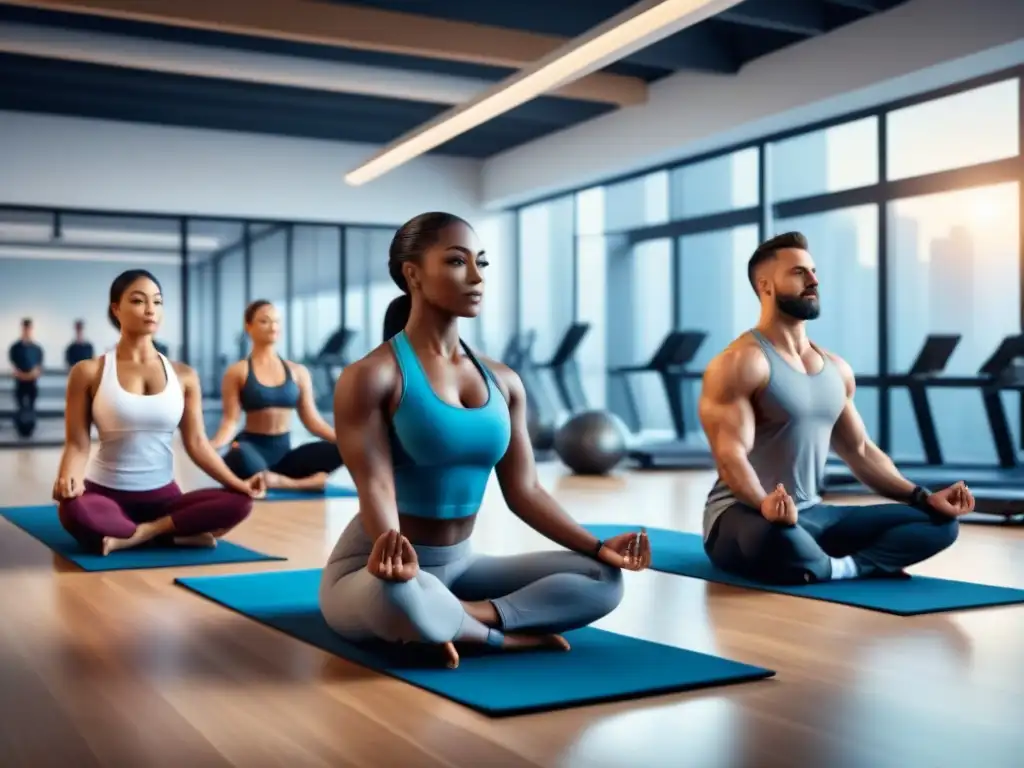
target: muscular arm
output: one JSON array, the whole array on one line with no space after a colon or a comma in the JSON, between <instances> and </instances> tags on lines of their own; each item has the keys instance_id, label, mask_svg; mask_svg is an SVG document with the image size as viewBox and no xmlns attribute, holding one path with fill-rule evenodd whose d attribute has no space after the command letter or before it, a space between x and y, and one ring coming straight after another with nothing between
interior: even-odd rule
<instances>
[{"instance_id":1,"label":"muscular arm","mask_svg":"<svg viewBox=\"0 0 1024 768\"><path fill-rule=\"evenodd\" d=\"M184 390L185 407L180 426L184 446L187 454L194 463L209 476L226 488L248 495L250 489L227 466L208 439L206 434L202 409L202 395L199 380L194 370L184 364L174 363L176 372Z\"/></svg>"},{"instance_id":2,"label":"muscular arm","mask_svg":"<svg viewBox=\"0 0 1024 768\"><path fill-rule=\"evenodd\" d=\"M336 442L335 432L327 422L322 418L316 403L311 376L307 368L302 365L288 363L292 366L294 375L300 391L300 397L297 410L301 422L311 434L329 442Z\"/></svg>"},{"instance_id":3,"label":"muscular arm","mask_svg":"<svg viewBox=\"0 0 1024 768\"><path fill-rule=\"evenodd\" d=\"M511 422L511 440L507 451L496 467L496 474L504 497L512 512L528 525L552 541L568 549L592 555L597 553L598 539L575 521L539 483L533 453L527 428L525 390L519 377L514 371L499 363L487 361L488 367L496 374L509 406Z\"/></svg>"},{"instance_id":4,"label":"muscular arm","mask_svg":"<svg viewBox=\"0 0 1024 768\"><path fill-rule=\"evenodd\" d=\"M846 384L847 398L843 409L833 429L831 440L832 448L847 465L854 476L863 484L880 495L899 501L907 502L916 486L902 476L892 461L870 438L854 403L854 395L856 388L855 376L847 363L837 356L831 356Z\"/></svg>"},{"instance_id":5,"label":"muscular arm","mask_svg":"<svg viewBox=\"0 0 1024 768\"><path fill-rule=\"evenodd\" d=\"M767 362L757 349L740 346L727 350L713 360L705 370L698 410L701 423L709 442L710 448L721 478L740 501L758 510L767 494L748 459L748 455L753 446L755 431L755 416L752 404L753 395L768 378Z\"/></svg>"},{"instance_id":6,"label":"muscular arm","mask_svg":"<svg viewBox=\"0 0 1024 768\"><path fill-rule=\"evenodd\" d=\"M222 416L218 429L210 441L212 448L218 450L229 444L236 432L237 426L241 416L240 393L243 378L242 371L242 363L236 363L228 368L223 376L221 388Z\"/></svg>"},{"instance_id":7,"label":"muscular arm","mask_svg":"<svg viewBox=\"0 0 1024 768\"><path fill-rule=\"evenodd\" d=\"M66 388L65 427L65 444L58 472L59 477L82 479L90 453L91 410L91 384L97 374L98 365L96 361L90 360L77 363L70 371Z\"/></svg>"},{"instance_id":8,"label":"muscular arm","mask_svg":"<svg viewBox=\"0 0 1024 768\"><path fill-rule=\"evenodd\" d=\"M338 449L356 485L359 502L359 512L364 531L374 543L382 534L392 530L399 531L399 521L386 418L387 409L397 383L397 368L393 360L389 360L377 351L345 368L336 385L334 397L334 418Z\"/></svg>"}]
</instances>

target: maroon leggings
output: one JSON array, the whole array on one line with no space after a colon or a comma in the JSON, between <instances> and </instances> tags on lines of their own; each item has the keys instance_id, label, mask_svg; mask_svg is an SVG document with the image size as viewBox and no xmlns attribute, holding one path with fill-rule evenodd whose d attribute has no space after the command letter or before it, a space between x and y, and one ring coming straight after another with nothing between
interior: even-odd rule
<instances>
[{"instance_id":1,"label":"maroon leggings","mask_svg":"<svg viewBox=\"0 0 1024 768\"><path fill-rule=\"evenodd\" d=\"M251 513L253 500L245 495L219 488L204 489L183 493L174 481L160 488L146 491L126 491L111 489L86 481L84 494L59 504L59 515L62 525L79 543L88 548L101 548L103 537L128 538L133 535L138 524L170 516L174 529L173 536L189 536L203 533L220 532L235 527Z\"/></svg>"}]
</instances>

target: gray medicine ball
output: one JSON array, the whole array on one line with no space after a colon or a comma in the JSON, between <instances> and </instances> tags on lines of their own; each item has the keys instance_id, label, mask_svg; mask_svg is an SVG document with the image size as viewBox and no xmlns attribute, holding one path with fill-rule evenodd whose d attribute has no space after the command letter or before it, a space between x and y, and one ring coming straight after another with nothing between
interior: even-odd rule
<instances>
[{"instance_id":1,"label":"gray medicine ball","mask_svg":"<svg viewBox=\"0 0 1024 768\"><path fill-rule=\"evenodd\" d=\"M620 419L608 412L595 410L574 415L559 428L555 435L554 446L556 454L574 473L582 475L604 475L620 463L627 454L626 428Z\"/></svg>"}]
</instances>

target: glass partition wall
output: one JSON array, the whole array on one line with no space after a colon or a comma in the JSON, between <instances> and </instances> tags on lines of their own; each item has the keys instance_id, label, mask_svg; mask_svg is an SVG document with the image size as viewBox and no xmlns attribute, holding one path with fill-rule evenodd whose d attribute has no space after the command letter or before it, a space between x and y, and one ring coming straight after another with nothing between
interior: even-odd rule
<instances>
[{"instance_id":1,"label":"glass partition wall","mask_svg":"<svg viewBox=\"0 0 1024 768\"><path fill-rule=\"evenodd\" d=\"M157 340L173 359L186 362L198 370L206 396L217 397L224 368L249 353L243 318L245 306L256 298L272 301L279 309L284 327L279 349L283 355L316 368L326 347L336 375L338 361L355 359L379 343L384 307L398 292L387 276L386 254L395 226L364 226L146 215L0 206L0 268L5 276L0 287L0 321L13 339L22 317L32 317L48 363L61 370L65 346L73 339L75 321L82 321L85 335L98 354L112 347L118 335L105 316L111 279L124 270L144 267L159 280L165 298L163 323Z\"/></svg>"}]
</instances>

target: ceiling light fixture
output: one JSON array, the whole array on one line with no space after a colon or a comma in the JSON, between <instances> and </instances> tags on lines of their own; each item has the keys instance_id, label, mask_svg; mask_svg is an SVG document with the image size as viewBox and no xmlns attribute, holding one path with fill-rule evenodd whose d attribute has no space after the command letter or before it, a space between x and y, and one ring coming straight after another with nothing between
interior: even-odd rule
<instances>
[{"instance_id":1,"label":"ceiling light fixture","mask_svg":"<svg viewBox=\"0 0 1024 768\"><path fill-rule=\"evenodd\" d=\"M475 97L411 131L385 147L344 177L350 186L360 186L468 131L524 103L593 72L677 32L738 4L741 0L643 0Z\"/></svg>"}]
</instances>

